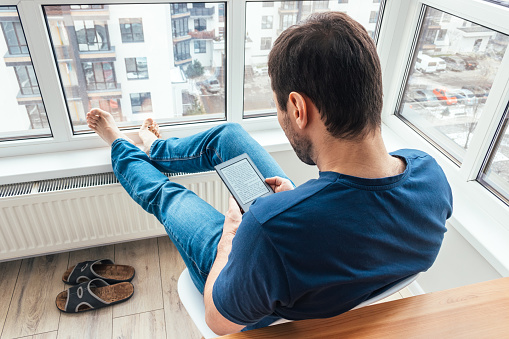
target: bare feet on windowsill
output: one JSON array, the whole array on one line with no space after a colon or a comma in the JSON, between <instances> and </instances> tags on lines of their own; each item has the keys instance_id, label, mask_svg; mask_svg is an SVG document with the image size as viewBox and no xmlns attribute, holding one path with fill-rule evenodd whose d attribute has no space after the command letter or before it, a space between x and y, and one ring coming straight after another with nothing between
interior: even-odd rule
<instances>
[{"instance_id":1,"label":"bare feet on windowsill","mask_svg":"<svg viewBox=\"0 0 509 339\"><path fill-rule=\"evenodd\" d=\"M115 139L122 138L128 141L133 144L136 144L119 130L114 120L113 116L109 113L100 109L92 109L86 116L87 122L89 127L93 130L106 142L111 146L111 145Z\"/></svg>"},{"instance_id":2,"label":"bare feet on windowsill","mask_svg":"<svg viewBox=\"0 0 509 339\"><path fill-rule=\"evenodd\" d=\"M154 141L161 137L158 124L151 118L147 118L143 123L139 131L139 136L143 143L143 149L148 155L152 145Z\"/></svg>"}]
</instances>

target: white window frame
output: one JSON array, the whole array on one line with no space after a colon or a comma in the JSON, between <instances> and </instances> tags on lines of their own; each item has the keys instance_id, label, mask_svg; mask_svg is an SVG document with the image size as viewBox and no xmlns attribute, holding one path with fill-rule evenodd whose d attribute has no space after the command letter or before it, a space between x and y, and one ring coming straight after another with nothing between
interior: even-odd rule
<instances>
[{"instance_id":1,"label":"white window frame","mask_svg":"<svg viewBox=\"0 0 509 339\"><path fill-rule=\"evenodd\" d=\"M454 213L449 223L487 259L500 274L509 276L509 251L506 246L509 241L509 207L484 187L476 180L509 100L509 51L505 54L493 83L488 100L478 123L475 134L460 167L452 161L395 115L399 93L404 85L406 67L411 59L412 42L418 33L419 19L422 5L430 6L509 35L509 9L480 0L395 0L387 2L379 38L378 49L382 66L385 102L382 116L385 134L393 137L386 138L387 145L397 148L403 147L420 149L432 155L444 169L453 190L454 200ZM392 38L392 45L382 42Z\"/></svg>"}]
</instances>

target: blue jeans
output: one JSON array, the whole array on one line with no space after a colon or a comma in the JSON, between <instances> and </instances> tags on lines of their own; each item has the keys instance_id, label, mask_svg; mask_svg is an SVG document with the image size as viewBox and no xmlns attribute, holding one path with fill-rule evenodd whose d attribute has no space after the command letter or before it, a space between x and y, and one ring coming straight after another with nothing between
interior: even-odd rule
<instances>
[{"instance_id":1,"label":"blue jeans","mask_svg":"<svg viewBox=\"0 0 509 339\"><path fill-rule=\"evenodd\" d=\"M194 193L181 185L170 181L161 171L172 173L193 173L214 170L214 166L244 153L249 155L265 178L277 176L287 178L275 160L238 124L227 123L201 133L183 138L158 139L153 144L148 155L124 139L116 139L111 146L111 156L114 173L122 185L133 199L146 211L156 216L177 248L189 270L190 275L198 290L203 293L206 280L216 256L217 246L222 233L224 216Z\"/></svg>"}]
</instances>

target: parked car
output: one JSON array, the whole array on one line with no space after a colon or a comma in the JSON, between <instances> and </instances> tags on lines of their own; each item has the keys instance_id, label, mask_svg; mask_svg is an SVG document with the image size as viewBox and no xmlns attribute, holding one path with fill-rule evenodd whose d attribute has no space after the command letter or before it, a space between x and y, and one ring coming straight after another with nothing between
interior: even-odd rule
<instances>
[{"instance_id":1,"label":"parked car","mask_svg":"<svg viewBox=\"0 0 509 339\"><path fill-rule=\"evenodd\" d=\"M431 90L421 89L410 89L407 93L407 98L409 103L415 102L421 104L422 106L429 107L435 107L440 105L441 103Z\"/></svg>"},{"instance_id":2,"label":"parked car","mask_svg":"<svg viewBox=\"0 0 509 339\"><path fill-rule=\"evenodd\" d=\"M485 103L487 99L489 93L489 89L484 88L480 86L470 85L466 85L461 88L471 91L474 94L478 101L478 103Z\"/></svg>"},{"instance_id":3,"label":"parked car","mask_svg":"<svg viewBox=\"0 0 509 339\"><path fill-rule=\"evenodd\" d=\"M423 73L433 73L437 71L437 62L434 58L424 54L422 54L417 56L415 65L415 69L420 71Z\"/></svg>"},{"instance_id":4,"label":"parked car","mask_svg":"<svg viewBox=\"0 0 509 339\"><path fill-rule=\"evenodd\" d=\"M451 94L455 96L457 99L458 103L471 106L476 104L479 102L478 101L473 92L467 89L456 89L451 91Z\"/></svg>"},{"instance_id":5,"label":"parked car","mask_svg":"<svg viewBox=\"0 0 509 339\"><path fill-rule=\"evenodd\" d=\"M254 73L255 71L255 74L260 76L264 76L268 75L268 67L262 67L260 68L255 68Z\"/></svg>"},{"instance_id":6,"label":"parked car","mask_svg":"<svg viewBox=\"0 0 509 339\"><path fill-rule=\"evenodd\" d=\"M451 93L444 89L440 88L436 88L432 91L435 96L436 96L438 100L444 101L447 105L452 105L457 104L457 98Z\"/></svg>"},{"instance_id":7,"label":"parked car","mask_svg":"<svg viewBox=\"0 0 509 339\"><path fill-rule=\"evenodd\" d=\"M454 56L449 56L445 57L441 58L446 62L446 66L449 70L456 71L461 71L465 70L465 63L461 58Z\"/></svg>"},{"instance_id":8,"label":"parked car","mask_svg":"<svg viewBox=\"0 0 509 339\"><path fill-rule=\"evenodd\" d=\"M208 92L212 93L216 93L220 91L221 87L217 78L213 77L214 78L210 78L202 82L203 85Z\"/></svg>"},{"instance_id":9,"label":"parked car","mask_svg":"<svg viewBox=\"0 0 509 339\"><path fill-rule=\"evenodd\" d=\"M437 70L438 72L445 71L447 67L446 63L442 58L434 57L436 58L432 58L437 64Z\"/></svg>"},{"instance_id":10,"label":"parked car","mask_svg":"<svg viewBox=\"0 0 509 339\"><path fill-rule=\"evenodd\" d=\"M476 69L478 65L477 61L473 60L472 58L466 57L462 57L463 62L464 61L466 71L467 70L472 70Z\"/></svg>"}]
</instances>

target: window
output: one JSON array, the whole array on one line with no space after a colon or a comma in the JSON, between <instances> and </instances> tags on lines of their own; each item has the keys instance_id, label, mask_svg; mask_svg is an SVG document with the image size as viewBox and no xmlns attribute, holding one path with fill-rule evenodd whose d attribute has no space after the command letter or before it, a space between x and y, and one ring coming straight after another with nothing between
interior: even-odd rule
<instances>
[{"instance_id":1,"label":"window","mask_svg":"<svg viewBox=\"0 0 509 339\"><path fill-rule=\"evenodd\" d=\"M2 106L0 110L0 141L23 139L38 137L51 137L52 135L41 96L39 86L29 53L21 23L18 14L16 6L0 6L1 18L0 25L2 32L0 36L0 102Z\"/></svg>"},{"instance_id":2,"label":"window","mask_svg":"<svg viewBox=\"0 0 509 339\"><path fill-rule=\"evenodd\" d=\"M133 114L138 113L152 112L152 104L151 95L148 91L143 93L134 93L130 94L131 105Z\"/></svg>"},{"instance_id":3,"label":"window","mask_svg":"<svg viewBox=\"0 0 509 339\"><path fill-rule=\"evenodd\" d=\"M14 68L18 81L21 94L26 95L32 95L40 93L38 84L36 79L34 70L32 65L28 65L24 66L15 66Z\"/></svg>"},{"instance_id":4,"label":"window","mask_svg":"<svg viewBox=\"0 0 509 339\"><path fill-rule=\"evenodd\" d=\"M225 24L219 22L219 17L191 18L187 3L169 4L109 4L100 9L87 11L82 8L71 9L67 6L43 6L56 66L66 101L64 108L71 121L73 134L91 133L86 123L86 112L97 105L110 109L120 128L131 128L140 124L144 117L133 113L148 112L162 125L225 120L225 69L226 41L215 36ZM189 92L196 100L192 117L186 116L182 100L182 92ZM220 89L212 97L200 84L213 75L219 80ZM206 25L207 37L190 36L194 31L195 19L199 26ZM218 13L218 7L226 3L213 2L197 8ZM74 20L76 35L67 25ZM216 39L212 49L207 39ZM192 55L200 56L198 64L194 62ZM150 97L141 95L150 92ZM149 77L148 60L151 68ZM164 28L171 28L171 33ZM78 49L83 53L76 53Z\"/></svg>"},{"instance_id":5,"label":"window","mask_svg":"<svg viewBox=\"0 0 509 339\"><path fill-rule=\"evenodd\" d=\"M275 104L272 99L272 92L267 70L267 57L273 42L282 31L295 24L300 20L304 20L311 13L328 9L340 12L351 8L352 17L362 23L366 23L371 10L378 7L372 4L367 8L352 1L349 5L347 0L337 2L345 5L339 5L332 1L272 1L268 2L248 1L246 7L246 31L248 34L245 38L244 81L244 117L250 117L270 115L275 115L276 111ZM372 37L377 35L376 25L369 25L368 29ZM253 42L257 44L259 40L260 48L253 46Z\"/></svg>"},{"instance_id":6,"label":"window","mask_svg":"<svg viewBox=\"0 0 509 339\"><path fill-rule=\"evenodd\" d=\"M175 50L174 54L175 58L176 61L180 61L187 60L191 61L190 49L190 45L189 41L184 41L186 42L182 42L176 43L174 48Z\"/></svg>"},{"instance_id":7,"label":"window","mask_svg":"<svg viewBox=\"0 0 509 339\"><path fill-rule=\"evenodd\" d=\"M463 27L463 18L452 16L448 26L441 28L438 24L443 12L427 7L417 42L403 97L397 113L400 117L446 153L457 165L461 164L475 132L500 64L507 47L507 43L502 43L508 36L475 24ZM440 36L449 38L441 41Z\"/></svg>"},{"instance_id":8,"label":"window","mask_svg":"<svg viewBox=\"0 0 509 339\"><path fill-rule=\"evenodd\" d=\"M380 3L380 0L373 0L373 3Z\"/></svg>"},{"instance_id":9,"label":"window","mask_svg":"<svg viewBox=\"0 0 509 339\"><path fill-rule=\"evenodd\" d=\"M194 53L206 53L206 41L204 40L195 40L194 43Z\"/></svg>"},{"instance_id":10,"label":"window","mask_svg":"<svg viewBox=\"0 0 509 339\"><path fill-rule=\"evenodd\" d=\"M189 34L188 19L187 17L185 18L172 19L172 25L173 29L172 33L174 38L176 38L186 36Z\"/></svg>"},{"instance_id":11,"label":"window","mask_svg":"<svg viewBox=\"0 0 509 339\"><path fill-rule=\"evenodd\" d=\"M17 55L18 54L28 54L28 49L20 22L1 22L2 29L7 46L9 54Z\"/></svg>"},{"instance_id":12,"label":"window","mask_svg":"<svg viewBox=\"0 0 509 339\"><path fill-rule=\"evenodd\" d=\"M263 37L261 38L261 42L260 49L263 50L270 50L272 46L272 38L268 37Z\"/></svg>"},{"instance_id":13,"label":"window","mask_svg":"<svg viewBox=\"0 0 509 339\"><path fill-rule=\"evenodd\" d=\"M115 77L114 67L112 62L85 62L81 64L83 68L83 73L85 77L87 90L98 90L115 89L117 85Z\"/></svg>"},{"instance_id":14,"label":"window","mask_svg":"<svg viewBox=\"0 0 509 339\"><path fill-rule=\"evenodd\" d=\"M273 25L273 16L262 16L262 21L261 28L264 29L272 29Z\"/></svg>"},{"instance_id":15,"label":"window","mask_svg":"<svg viewBox=\"0 0 509 339\"><path fill-rule=\"evenodd\" d=\"M130 18L128 19L119 19L122 42L124 43L133 42L144 42L143 26L142 22L142 18Z\"/></svg>"},{"instance_id":16,"label":"window","mask_svg":"<svg viewBox=\"0 0 509 339\"><path fill-rule=\"evenodd\" d=\"M106 50L110 50L109 35L107 25L105 22L102 22L90 20L79 20L74 22L74 26L76 34L76 38L78 45L80 51L84 52L91 51Z\"/></svg>"},{"instance_id":17,"label":"window","mask_svg":"<svg viewBox=\"0 0 509 339\"><path fill-rule=\"evenodd\" d=\"M148 74L147 59L146 57L138 57L136 58L126 58L125 61L127 77L128 80L137 79L147 79L149 78Z\"/></svg>"},{"instance_id":18,"label":"window","mask_svg":"<svg viewBox=\"0 0 509 339\"><path fill-rule=\"evenodd\" d=\"M176 15L189 12L188 7L186 3L180 3L178 4L170 4L171 8L171 13L172 15Z\"/></svg>"},{"instance_id":19,"label":"window","mask_svg":"<svg viewBox=\"0 0 509 339\"><path fill-rule=\"evenodd\" d=\"M201 18L199 19L195 19L194 22L194 26L195 30L199 31L203 31L207 29L207 23L206 19Z\"/></svg>"},{"instance_id":20,"label":"window","mask_svg":"<svg viewBox=\"0 0 509 339\"><path fill-rule=\"evenodd\" d=\"M478 180L485 186L508 204L509 204L509 135L508 110L507 108L499 130L500 130L499 136L490 153L488 160L479 175Z\"/></svg>"},{"instance_id":21,"label":"window","mask_svg":"<svg viewBox=\"0 0 509 339\"><path fill-rule=\"evenodd\" d=\"M370 14L369 23L375 23L377 22L378 12L379 11L371 11Z\"/></svg>"},{"instance_id":22,"label":"window","mask_svg":"<svg viewBox=\"0 0 509 339\"><path fill-rule=\"evenodd\" d=\"M322 9L328 9L329 3L329 1L314 1L313 3L315 10Z\"/></svg>"}]
</instances>

